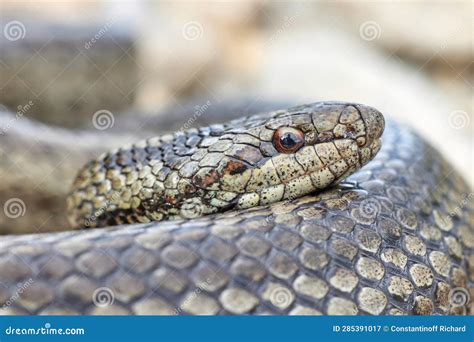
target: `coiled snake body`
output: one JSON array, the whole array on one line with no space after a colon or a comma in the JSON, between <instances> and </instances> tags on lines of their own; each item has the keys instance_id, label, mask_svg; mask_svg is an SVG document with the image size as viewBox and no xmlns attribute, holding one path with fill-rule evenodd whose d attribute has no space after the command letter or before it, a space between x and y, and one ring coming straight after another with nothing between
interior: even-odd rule
<instances>
[{"instance_id":1,"label":"coiled snake body","mask_svg":"<svg viewBox=\"0 0 474 342\"><path fill-rule=\"evenodd\" d=\"M150 139L105 154L85 166L74 183L68 202L71 221L76 228L120 225L115 227L36 235L0 237L0 302L3 312L14 314L380 314L441 314L466 313L474 261L474 212L467 185L436 151L408 129L388 120L379 153L384 121L380 113L367 106L334 102L322 102L242 118L223 125L215 125Z\"/></svg>"}]
</instances>

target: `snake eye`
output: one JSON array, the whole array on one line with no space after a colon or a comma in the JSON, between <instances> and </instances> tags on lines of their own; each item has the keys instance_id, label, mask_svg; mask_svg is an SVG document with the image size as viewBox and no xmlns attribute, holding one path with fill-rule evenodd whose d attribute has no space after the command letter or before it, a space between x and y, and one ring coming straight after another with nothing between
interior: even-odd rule
<instances>
[{"instance_id":1,"label":"snake eye","mask_svg":"<svg viewBox=\"0 0 474 342\"><path fill-rule=\"evenodd\" d=\"M304 143L304 134L300 131L294 128L288 127L281 127L276 130L273 137L273 144L277 151L283 153L292 153L297 151Z\"/></svg>"}]
</instances>

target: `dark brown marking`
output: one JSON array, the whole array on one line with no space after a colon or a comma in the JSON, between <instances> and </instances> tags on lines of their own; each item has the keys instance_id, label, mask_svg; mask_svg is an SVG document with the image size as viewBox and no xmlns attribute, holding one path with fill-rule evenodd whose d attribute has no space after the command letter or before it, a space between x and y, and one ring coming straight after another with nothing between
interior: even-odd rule
<instances>
[{"instance_id":1,"label":"dark brown marking","mask_svg":"<svg viewBox=\"0 0 474 342\"><path fill-rule=\"evenodd\" d=\"M227 163L227 164L223 169L223 175L230 174L228 175L233 175L242 173L248 169L248 167L240 161L232 160Z\"/></svg>"}]
</instances>

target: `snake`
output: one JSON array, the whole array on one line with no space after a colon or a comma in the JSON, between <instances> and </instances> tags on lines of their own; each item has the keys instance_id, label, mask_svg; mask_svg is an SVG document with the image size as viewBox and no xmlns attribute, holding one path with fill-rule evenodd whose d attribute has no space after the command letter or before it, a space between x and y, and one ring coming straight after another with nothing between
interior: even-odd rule
<instances>
[{"instance_id":1,"label":"snake","mask_svg":"<svg viewBox=\"0 0 474 342\"><path fill-rule=\"evenodd\" d=\"M470 290L474 279L474 208L469 186L443 156L411 129L384 116L372 107L356 103L328 101L277 109L256 111L224 123L183 129L116 147L91 160L79 170L66 199L67 212L72 229L68 231L19 235L11 234L0 237L0 313L17 315L322 315L440 315L469 313ZM86 135L78 135L76 147L87 143ZM109 146L98 138L89 140L90 144ZM20 129L11 131L10 139L18 139ZM217 111L228 112L230 106L224 103ZM56 138L64 136L66 131L58 131ZM44 139L54 140L50 131Z\"/></svg>"}]
</instances>

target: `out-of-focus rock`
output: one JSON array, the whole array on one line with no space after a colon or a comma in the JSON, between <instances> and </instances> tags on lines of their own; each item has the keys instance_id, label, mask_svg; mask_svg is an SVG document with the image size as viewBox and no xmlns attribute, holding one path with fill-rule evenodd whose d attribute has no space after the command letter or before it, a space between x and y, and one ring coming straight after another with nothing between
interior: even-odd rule
<instances>
[{"instance_id":1,"label":"out-of-focus rock","mask_svg":"<svg viewBox=\"0 0 474 342\"><path fill-rule=\"evenodd\" d=\"M140 109L153 110L170 105L179 105L182 99L198 96L214 100L219 97L235 94L239 87L247 81L254 71L255 66L254 55L259 40L254 32L260 4L249 2L233 2L231 6L227 3L216 3L209 6L198 3L149 3L148 13L153 13L144 19L141 26L142 35L138 42L140 49L140 62L143 66L139 95L136 104Z\"/></svg>"},{"instance_id":2,"label":"out-of-focus rock","mask_svg":"<svg viewBox=\"0 0 474 342\"><path fill-rule=\"evenodd\" d=\"M14 111L21 110L29 103L33 103L27 115L49 123L72 127L90 124L92 116L96 111L104 109L111 111L122 110L133 103L138 82L134 29L117 22L118 18L112 16L95 25L71 25L25 19L2 17L2 29L3 33L0 37L0 102Z\"/></svg>"},{"instance_id":3,"label":"out-of-focus rock","mask_svg":"<svg viewBox=\"0 0 474 342\"><path fill-rule=\"evenodd\" d=\"M453 64L464 66L472 61L472 2L468 0L458 1L426 1L400 2L339 2L334 6L352 26L353 30L368 41L384 46L390 53L411 58L424 63L434 60L443 64L443 60L448 61Z\"/></svg>"}]
</instances>

